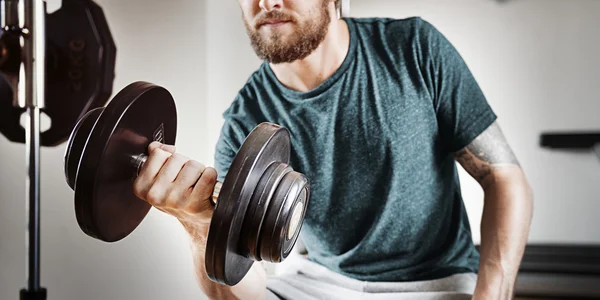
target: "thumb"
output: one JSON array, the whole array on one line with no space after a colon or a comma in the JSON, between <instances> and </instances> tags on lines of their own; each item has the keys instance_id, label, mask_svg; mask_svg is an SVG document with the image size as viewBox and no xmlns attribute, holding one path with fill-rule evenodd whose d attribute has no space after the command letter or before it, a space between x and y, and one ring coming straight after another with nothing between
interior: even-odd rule
<instances>
[{"instance_id":1,"label":"thumb","mask_svg":"<svg viewBox=\"0 0 600 300\"><path fill-rule=\"evenodd\" d=\"M173 154L176 152L176 147L173 145L167 145L165 144L160 147L163 150Z\"/></svg>"}]
</instances>

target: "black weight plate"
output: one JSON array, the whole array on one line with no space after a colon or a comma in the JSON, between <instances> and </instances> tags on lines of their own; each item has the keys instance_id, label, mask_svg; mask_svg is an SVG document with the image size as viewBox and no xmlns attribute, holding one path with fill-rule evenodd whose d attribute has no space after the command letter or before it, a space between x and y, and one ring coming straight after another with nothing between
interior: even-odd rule
<instances>
[{"instance_id":1,"label":"black weight plate","mask_svg":"<svg viewBox=\"0 0 600 300\"><path fill-rule=\"evenodd\" d=\"M21 116L25 109L13 106L13 94L11 85L8 82L6 78L0 74L0 131L10 142L25 143L25 129L21 126L20 121Z\"/></svg>"},{"instance_id":2,"label":"black weight plate","mask_svg":"<svg viewBox=\"0 0 600 300\"><path fill-rule=\"evenodd\" d=\"M241 239L241 245L243 250L242 254L247 256L251 259L258 261L262 260L260 254L260 241L259 239L264 219L272 198L279 184L287 173L293 171L291 167L286 164L280 163L273 163L268 168L261 178L253 195L248 207L242 228Z\"/></svg>"},{"instance_id":3,"label":"black weight plate","mask_svg":"<svg viewBox=\"0 0 600 300\"><path fill-rule=\"evenodd\" d=\"M26 133L20 122L22 114L27 110L22 108L13 106L13 86L11 86L11 81L18 80L21 63L22 52L20 42L21 36L15 28L6 31L0 28L1 35L0 46L0 109L0 133L6 137L10 142L24 143Z\"/></svg>"},{"instance_id":4,"label":"black weight plate","mask_svg":"<svg viewBox=\"0 0 600 300\"><path fill-rule=\"evenodd\" d=\"M154 139L169 144L175 144L177 120L175 103L169 92L165 89L150 83L137 82L129 85L116 95L101 113L89 137L82 154L75 182L75 203L77 219L82 230L88 235L107 242L117 241L128 235L139 225L150 209L150 205L136 197L133 192L134 169L131 163L131 157L147 153L147 147Z\"/></svg>"},{"instance_id":5,"label":"black weight plate","mask_svg":"<svg viewBox=\"0 0 600 300\"><path fill-rule=\"evenodd\" d=\"M101 57L102 70L100 78L101 82L99 86L100 90L100 95L92 105L94 107L105 105L113 90L113 84L115 76L115 69L117 49L106 18L102 8L99 5L95 4L90 6L90 14L93 20L100 39L103 46L102 49L102 59Z\"/></svg>"},{"instance_id":6,"label":"black weight plate","mask_svg":"<svg viewBox=\"0 0 600 300\"><path fill-rule=\"evenodd\" d=\"M215 282L231 286L237 284L247 273L253 264L252 260L241 254L240 243L240 233L243 222L250 200L259 181L268 166L275 162L288 163L290 156L290 141L289 132L284 128L275 124L267 123L261 123L248 135L233 161L226 176L214 210L208 234L205 260L206 270L209 278Z\"/></svg>"},{"instance_id":7,"label":"black weight plate","mask_svg":"<svg viewBox=\"0 0 600 300\"><path fill-rule=\"evenodd\" d=\"M104 108L99 107L88 112L79 120L69 138L64 157L64 167L66 179L69 186L73 189L75 188L75 182L77 171L82 154L84 148L88 138L89 137L94 126Z\"/></svg>"},{"instance_id":8,"label":"black weight plate","mask_svg":"<svg viewBox=\"0 0 600 300\"><path fill-rule=\"evenodd\" d=\"M22 59L21 38L20 29L15 25L11 25L8 30L0 29L0 71L5 74L10 74L13 76L18 77L21 65Z\"/></svg>"},{"instance_id":9,"label":"black weight plate","mask_svg":"<svg viewBox=\"0 0 600 300\"><path fill-rule=\"evenodd\" d=\"M47 16L47 41L45 106L42 111L51 119L51 125L49 129L41 134L41 146L57 146L66 140L77 122L86 112L94 108L104 106L112 93L112 87L114 76L116 48L105 17L101 8L91 0L64 0L60 9Z\"/></svg>"},{"instance_id":10,"label":"black weight plate","mask_svg":"<svg viewBox=\"0 0 600 300\"><path fill-rule=\"evenodd\" d=\"M282 261L288 256L294 245L299 235L303 222L310 195L309 192L309 184L305 176L297 172L293 171L286 174L277 187L267 211L260 235L260 254L263 260L276 263ZM290 226L293 219L295 225Z\"/></svg>"}]
</instances>

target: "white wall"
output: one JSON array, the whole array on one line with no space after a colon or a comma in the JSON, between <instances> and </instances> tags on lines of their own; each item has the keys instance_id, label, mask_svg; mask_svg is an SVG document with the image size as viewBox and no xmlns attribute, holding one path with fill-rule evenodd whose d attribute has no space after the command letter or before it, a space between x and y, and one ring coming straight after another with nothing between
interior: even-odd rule
<instances>
[{"instance_id":1,"label":"white wall","mask_svg":"<svg viewBox=\"0 0 600 300\"><path fill-rule=\"evenodd\" d=\"M65 145L55 148L46 148L41 151L42 161L42 217L41 282L49 291L49 300L63 300L198 299L205 298L196 284L186 235L177 221L154 210L134 233L119 243L107 244L88 237L79 228L74 215L73 193L66 184L63 176L62 157ZM192 0L97 0L105 11L118 48L116 78L114 85L115 93L131 82L139 80L150 81L164 86L170 90L177 101L180 131L177 144L182 152L200 160L206 157L204 120L206 97L205 2ZM13 144L0 137L0 204L0 299L18 299L19 290L26 285L25 219L25 145ZM61 2L53 0L48 3L51 10Z\"/></svg>"},{"instance_id":2,"label":"white wall","mask_svg":"<svg viewBox=\"0 0 600 300\"><path fill-rule=\"evenodd\" d=\"M238 1L206 0L207 17L206 22L206 39L207 75L207 104L208 140L207 144L211 145L210 158L212 162L214 151L213 145L217 142L222 124L222 112L229 106L239 90L243 87L250 75L260 66L261 62L255 55L250 45L241 17L241 12Z\"/></svg>"}]
</instances>

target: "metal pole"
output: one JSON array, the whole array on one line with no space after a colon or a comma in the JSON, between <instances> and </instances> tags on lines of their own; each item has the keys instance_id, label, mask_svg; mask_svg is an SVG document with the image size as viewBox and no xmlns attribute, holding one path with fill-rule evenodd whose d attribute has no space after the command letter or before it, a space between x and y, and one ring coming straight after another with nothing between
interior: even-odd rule
<instances>
[{"instance_id":1,"label":"metal pole","mask_svg":"<svg viewBox=\"0 0 600 300\"><path fill-rule=\"evenodd\" d=\"M28 262L28 282L27 289L34 292L40 288L40 164L40 153L39 149L40 141L40 136L39 132L40 126L40 110L36 107L28 107L29 118L30 120L28 128L26 129L27 133L26 142L28 146L27 152L28 164L28 180L27 178L28 187L27 191L29 200L28 248L29 253Z\"/></svg>"},{"instance_id":2,"label":"metal pole","mask_svg":"<svg viewBox=\"0 0 600 300\"><path fill-rule=\"evenodd\" d=\"M46 30L45 26L46 8L44 0L0 0L2 23L1 21L2 30L17 37L21 52L18 70L14 70L14 74L5 74L9 80L14 94L13 105L26 110L29 121L25 128L27 174L26 183L26 209L28 217L26 247L28 252L27 265L27 285L25 289L21 289L19 297L23 300L46 300L46 289L40 286L40 129L40 110L44 108L45 102L45 74Z\"/></svg>"},{"instance_id":3,"label":"metal pole","mask_svg":"<svg viewBox=\"0 0 600 300\"><path fill-rule=\"evenodd\" d=\"M26 108L29 116L29 125L26 129L27 163L28 174L27 181L28 215L29 219L28 226L28 276L27 289L21 292L21 299L46 299L46 290L40 287L40 109L44 107L45 81L45 47L46 43L45 30L45 0L20 0L25 5L19 6L23 16L22 33L23 65L23 78L19 82L19 92L23 92L23 97L19 97L19 106Z\"/></svg>"}]
</instances>

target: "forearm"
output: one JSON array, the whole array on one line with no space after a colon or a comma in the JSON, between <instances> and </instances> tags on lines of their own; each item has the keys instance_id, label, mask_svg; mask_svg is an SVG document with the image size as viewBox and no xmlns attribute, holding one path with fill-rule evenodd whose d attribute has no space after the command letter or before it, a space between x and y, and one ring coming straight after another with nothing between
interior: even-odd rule
<instances>
[{"instance_id":1,"label":"forearm","mask_svg":"<svg viewBox=\"0 0 600 300\"><path fill-rule=\"evenodd\" d=\"M533 196L526 179L521 169L515 166L496 171L493 175L486 179L484 184L485 198L481 228L480 267L476 292L474 299L511 299L516 278L528 236L533 208Z\"/></svg>"},{"instance_id":2,"label":"forearm","mask_svg":"<svg viewBox=\"0 0 600 300\"><path fill-rule=\"evenodd\" d=\"M205 262L205 257L207 229L197 230L193 230L186 228L190 234L191 238L191 246L196 277L200 287L209 299L265 299L266 295L266 273L260 264L255 263L245 277L235 286L229 286L216 283L211 280L206 273Z\"/></svg>"}]
</instances>

